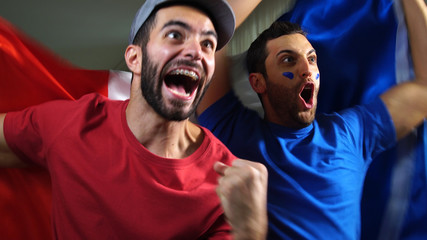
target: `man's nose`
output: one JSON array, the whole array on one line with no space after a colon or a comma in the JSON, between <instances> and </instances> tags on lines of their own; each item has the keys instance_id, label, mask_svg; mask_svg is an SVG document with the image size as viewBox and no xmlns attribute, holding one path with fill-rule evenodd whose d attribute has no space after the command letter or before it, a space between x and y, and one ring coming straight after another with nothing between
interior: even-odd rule
<instances>
[{"instance_id":1,"label":"man's nose","mask_svg":"<svg viewBox=\"0 0 427 240\"><path fill-rule=\"evenodd\" d=\"M310 62L309 64L308 60L304 60L300 62L300 77L303 78L308 78L312 76L312 70L311 72Z\"/></svg>"},{"instance_id":2,"label":"man's nose","mask_svg":"<svg viewBox=\"0 0 427 240\"><path fill-rule=\"evenodd\" d=\"M194 39L188 39L185 45L184 53L185 57L191 58L189 59L191 60L200 60L202 57L202 48L200 42L196 39L192 38Z\"/></svg>"}]
</instances>

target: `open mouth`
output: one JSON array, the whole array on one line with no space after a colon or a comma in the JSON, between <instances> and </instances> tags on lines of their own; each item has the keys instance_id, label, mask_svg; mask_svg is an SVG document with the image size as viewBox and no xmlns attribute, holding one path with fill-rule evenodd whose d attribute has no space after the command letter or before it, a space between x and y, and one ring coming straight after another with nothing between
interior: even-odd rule
<instances>
[{"instance_id":1,"label":"open mouth","mask_svg":"<svg viewBox=\"0 0 427 240\"><path fill-rule=\"evenodd\" d=\"M300 97L304 102L306 106L306 107L310 107L313 103L314 83L308 83L306 84L305 84L300 93Z\"/></svg>"},{"instance_id":2,"label":"open mouth","mask_svg":"<svg viewBox=\"0 0 427 240\"><path fill-rule=\"evenodd\" d=\"M197 73L193 71L185 69L175 69L165 76L165 84L169 91L178 96L184 98L191 98L197 90L199 82L199 77Z\"/></svg>"}]
</instances>

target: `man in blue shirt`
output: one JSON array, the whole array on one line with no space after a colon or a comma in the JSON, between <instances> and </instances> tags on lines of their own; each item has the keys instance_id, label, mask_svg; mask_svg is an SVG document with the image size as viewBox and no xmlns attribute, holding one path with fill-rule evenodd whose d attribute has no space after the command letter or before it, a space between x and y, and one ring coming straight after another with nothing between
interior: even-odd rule
<instances>
[{"instance_id":1,"label":"man in blue shirt","mask_svg":"<svg viewBox=\"0 0 427 240\"><path fill-rule=\"evenodd\" d=\"M415 79L397 86L384 93L370 104L359 106L333 114L319 116L315 119L320 79L316 52L298 25L287 23L275 23L254 41L248 51L247 62L250 84L259 97L264 108L264 119L260 118L257 113L244 107L232 91L226 68L228 63L217 56L217 65L215 78L198 110L200 123L207 127L239 157L258 161L268 166L269 176L268 208L269 214L269 238L277 239L360 239L360 200L364 177L372 159L407 134L427 116L427 71L424 65L427 61L427 8L422 0L402 1L407 21L415 73Z\"/></svg>"}]
</instances>

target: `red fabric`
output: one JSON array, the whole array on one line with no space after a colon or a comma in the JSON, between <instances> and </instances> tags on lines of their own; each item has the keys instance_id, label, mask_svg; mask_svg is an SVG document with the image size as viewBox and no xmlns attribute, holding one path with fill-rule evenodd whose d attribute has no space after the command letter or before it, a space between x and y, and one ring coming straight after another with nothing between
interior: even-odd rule
<instances>
[{"instance_id":1,"label":"red fabric","mask_svg":"<svg viewBox=\"0 0 427 240\"><path fill-rule=\"evenodd\" d=\"M89 92L98 92L104 95L108 95L108 71L82 70L71 65L58 57L14 28L10 23L0 17L0 112L6 112L17 110L53 99L76 99ZM51 238L50 218L51 195L50 178L47 172L38 168L32 167L23 169L0 169L0 231L2 239L40 239L45 240Z\"/></svg>"},{"instance_id":2,"label":"red fabric","mask_svg":"<svg viewBox=\"0 0 427 240\"><path fill-rule=\"evenodd\" d=\"M59 239L198 239L210 232L209 239L230 239L229 226L225 221L223 212L216 191L218 174L213 170L213 162L220 161L230 165L235 158L227 148L207 130L203 128L205 137L199 148L188 157L181 159L174 159L159 157L153 154L141 145L129 128L126 119L126 108L128 101L113 101L96 94L89 94L76 101L56 101L22 111L7 114L4 125L5 137L12 150L27 161L33 161L48 168L52 177L53 221L54 231Z\"/></svg>"}]
</instances>

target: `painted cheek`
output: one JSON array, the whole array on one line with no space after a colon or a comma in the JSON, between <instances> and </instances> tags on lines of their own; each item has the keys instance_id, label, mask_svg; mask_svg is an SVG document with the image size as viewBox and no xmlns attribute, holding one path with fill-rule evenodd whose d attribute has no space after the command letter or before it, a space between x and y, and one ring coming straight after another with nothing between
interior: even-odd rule
<instances>
[{"instance_id":1,"label":"painted cheek","mask_svg":"<svg viewBox=\"0 0 427 240\"><path fill-rule=\"evenodd\" d=\"M318 73L317 72L316 79L317 81L320 77L320 74Z\"/></svg>"},{"instance_id":2,"label":"painted cheek","mask_svg":"<svg viewBox=\"0 0 427 240\"><path fill-rule=\"evenodd\" d=\"M294 74L291 72L285 72L283 73L282 74L282 75L292 80L294 78Z\"/></svg>"}]
</instances>

